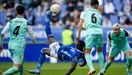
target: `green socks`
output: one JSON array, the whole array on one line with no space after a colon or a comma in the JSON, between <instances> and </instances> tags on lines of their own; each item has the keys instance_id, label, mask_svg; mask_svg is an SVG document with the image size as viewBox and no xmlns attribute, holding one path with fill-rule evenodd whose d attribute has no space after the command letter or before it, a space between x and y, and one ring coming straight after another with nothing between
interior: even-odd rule
<instances>
[{"instance_id":1,"label":"green socks","mask_svg":"<svg viewBox=\"0 0 132 75\"><path fill-rule=\"evenodd\" d=\"M23 65L22 65L18 73L18 75L23 75Z\"/></svg>"},{"instance_id":2,"label":"green socks","mask_svg":"<svg viewBox=\"0 0 132 75\"><path fill-rule=\"evenodd\" d=\"M92 62L92 58L90 54L85 54L85 58L87 63L90 70L93 70L94 68Z\"/></svg>"},{"instance_id":3,"label":"green socks","mask_svg":"<svg viewBox=\"0 0 132 75\"><path fill-rule=\"evenodd\" d=\"M131 71L130 70L132 63L132 56L127 56L127 60L126 64L127 68L127 71Z\"/></svg>"},{"instance_id":4,"label":"green socks","mask_svg":"<svg viewBox=\"0 0 132 75\"><path fill-rule=\"evenodd\" d=\"M98 60L100 68L100 71L102 71L104 67L104 60L103 53L102 52L98 52Z\"/></svg>"},{"instance_id":5,"label":"green socks","mask_svg":"<svg viewBox=\"0 0 132 75\"><path fill-rule=\"evenodd\" d=\"M104 69L103 70L104 72L110 67L112 62L110 61L108 61L105 65Z\"/></svg>"},{"instance_id":6,"label":"green socks","mask_svg":"<svg viewBox=\"0 0 132 75\"><path fill-rule=\"evenodd\" d=\"M14 67L9 68L5 73L4 71L4 75L11 75L17 72L18 70L18 68Z\"/></svg>"}]
</instances>

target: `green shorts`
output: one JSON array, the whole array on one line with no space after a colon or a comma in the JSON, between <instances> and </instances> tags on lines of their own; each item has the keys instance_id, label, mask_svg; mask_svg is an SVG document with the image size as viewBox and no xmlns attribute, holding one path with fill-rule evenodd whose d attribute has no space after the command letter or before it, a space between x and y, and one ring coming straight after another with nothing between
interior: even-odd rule
<instances>
[{"instance_id":1,"label":"green shorts","mask_svg":"<svg viewBox=\"0 0 132 75\"><path fill-rule=\"evenodd\" d=\"M22 64L23 63L24 53L25 48L25 44L21 43L22 44L18 44L10 42L9 42L8 46L9 44L9 50L11 54L11 58L14 64Z\"/></svg>"},{"instance_id":2,"label":"green shorts","mask_svg":"<svg viewBox=\"0 0 132 75\"><path fill-rule=\"evenodd\" d=\"M14 64L22 64L23 63L24 53L20 52L17 51L19 50L13 50L11 49L9 50L11 54L11 58Z\"/></svg>"},{"instance_id":3,"label":"green shorts","mask_svg":"<svg viewBox=\"0 0 132 75\"><path fill-rule=\"evenodd\" d=\"M91 34L87 36L85 40L86 45L85 46L86 49L93 49L91 48L95 46L94 45L98 48L102 47L103 45L103 35L99 34Z\"/></svg>"},{"instance_id":4,"label":"green shorts","mask_svg":"<svg viewBox=\"0 0 132 75\"><path fill-rule=\"evenodd\" d=\"M123 53L131 51L129 44L127 43L124 47L120 46L116 47L118 46L112 47L111 48L109 54L110 57L116 57L121 51L125 52Z\"/></svg>"}]
</instances>

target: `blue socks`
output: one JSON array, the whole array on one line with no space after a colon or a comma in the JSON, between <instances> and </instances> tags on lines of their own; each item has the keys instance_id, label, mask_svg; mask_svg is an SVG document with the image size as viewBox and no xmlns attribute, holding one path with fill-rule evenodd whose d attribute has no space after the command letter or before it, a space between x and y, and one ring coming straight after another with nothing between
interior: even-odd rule
<instances>
[{"instance_id":1,"label":"blue socks","mask_svg":"<svg viewBox=\"0 0 132 75\"><path fill-rule=\"evenodd\" d=\"M43 64L43 63L45 60L45 53L40 52L39 61L38 62L37 69L40 70L41 70L41 68Z\"/></svg>"}]
</instances>

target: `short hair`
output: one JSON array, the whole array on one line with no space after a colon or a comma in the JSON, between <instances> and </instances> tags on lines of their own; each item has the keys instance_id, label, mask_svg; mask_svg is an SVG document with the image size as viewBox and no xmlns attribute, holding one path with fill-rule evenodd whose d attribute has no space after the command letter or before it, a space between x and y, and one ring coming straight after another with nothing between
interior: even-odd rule
<instances>
[{"instance_id":1,"label":"short hair","mask_svg":"<svg viewBox=\"0 0 132 75\"><path fill-rule=\"evenodd\" d=\"M113 25L113 28L119 28L120 30L120 24L116 23Z\"/></svg>"},{"instance_id":2,"label":"short hair","mask_svg":"<svg viewBox=\"0 0 132 75\"><path fill-rule=\"evenodd\" d=\"M90 4L93 5L98 5L99 3L99 1L97 0L91 0Z\"/></svg>"},{"instance_id":3,"label":"short hair","mask_svg":"<svg viewBox=\"0 0 132 75\"><path fill-rule=\"evenodd\" d=\"M16 8L17 14L24 14L25 9L23 5L19 4L19 6L18 4Z\"/></svg>"}]
</instances>

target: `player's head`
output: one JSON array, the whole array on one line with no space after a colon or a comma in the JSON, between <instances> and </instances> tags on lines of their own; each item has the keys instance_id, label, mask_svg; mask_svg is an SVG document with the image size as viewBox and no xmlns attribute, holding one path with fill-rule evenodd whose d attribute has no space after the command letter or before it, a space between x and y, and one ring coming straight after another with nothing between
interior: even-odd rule
<instances>
[{"instance_id":1,"label":"player's head","mask_svg":"<svg viewBox=\"0 0 132 75\"><path fill-rule=\"evenodd\" d=\"M94 5L98 5L99 3L99 1L97 0L91 0L91 3L89 4Z\"/></svg>"},{"instance_id":2,"label":"player's head","mask_svg":"<svg viewBox=\"0 0 132 75\"><path fill-rule=\"evenodd\" d=\"M79 40L76 45L76 48L81 51L83 52L85 46L85 42L81 40Z\"/></svg>"},{"instance_id":3,"label":"player's head","mask_svg":"<svg viewBox=\"0 0 132 75\"><path fill-rule=\"evenodd\" d=\"M97 8L99 3L98 0L85 0L85 4L86 3L88 7L92 7Z\"/></svg>"},{"instance_id":4,"label":"player's head","mask_svg":"<svg viewBox=\"0 0 132 75\"><path fill-rule=\"evenodd\" d=\"M19 4L18 6L17 4L16 11L18 15L24 15L24 13L25 9L23 5Z\"/></svg>"},{"instance_id":5,"label":"player's head","mask_svg":"<svg viewBox=\"0 0 132 75\"><path fill-rule=\"evenodd\" d=\"M68 25L64 28L66 29L70 29L70 25Z\"/></svg>"},{"instance_id":6,"label":"player's head","mask_svg":"<svg viewBox=\"0 0 132 75\"><path fill-rule=\"evenodd\" d=\"M88 8L91 7L96 8L97 10L99 3L99 1L97 0L85 0L85 4L86 3Z\"/></svg>"},{"instance_id":7,"label":"player's head","mask_svg":"<svg viewBox=\"0 0 132 75\"><path fill-rule=\"evenodd\" d=\"M118 36L120 31L120 24L117 23L113 25L113 31L116 36Z\"/></svg>"}]
</instances>

